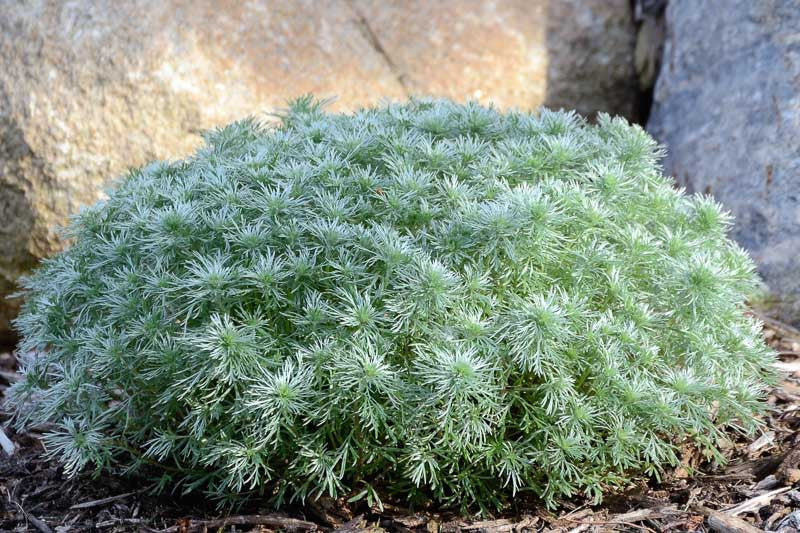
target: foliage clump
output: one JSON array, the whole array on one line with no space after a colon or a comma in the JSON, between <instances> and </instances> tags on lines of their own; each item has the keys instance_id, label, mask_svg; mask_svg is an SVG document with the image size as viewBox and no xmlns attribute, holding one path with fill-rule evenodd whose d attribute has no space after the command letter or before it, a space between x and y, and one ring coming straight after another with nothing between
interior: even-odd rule
<instances>
[{"instance_id":1,"label":"foliage clump","mask_svg":"<svg viewBox=\"0 0 800 533\"><path fill-rule=\"evenodd\" d=\"M676 445L689 441L717 459L725 428L753 431L772 357L742 302L757 282L751 259L725 235L731 221L711 199L677 192L659 170L660 149L642 129L603 115L594 126L572 113L544 111L536 115L440 101L415 101L343 115L326 114L319 103L301 98L273 128L244 120L207 135L206 145L186 161L155 163L129 174L106 199L78 215L69 229L72 247L49 260L25 281L27 300L18 324L23 335L24 377L9 393L17 425L51 423L45 446L73 472L89 467L160 465L164 484L206 489L212 495L260 491L273 497L376 496L374 487L460 505L500 506L514 493L528 490L547 501L579 492L592 495L676 463Z\"/></svg>"}]
</instances>

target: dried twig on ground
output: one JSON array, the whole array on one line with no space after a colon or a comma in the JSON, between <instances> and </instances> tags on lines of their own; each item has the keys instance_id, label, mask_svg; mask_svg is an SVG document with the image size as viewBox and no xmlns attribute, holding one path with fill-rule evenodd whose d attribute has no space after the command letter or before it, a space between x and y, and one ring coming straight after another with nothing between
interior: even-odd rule
<instances>
[{"instance_id":1,"label":"dried twig on ground","mask_svg":"<svg viewBox=\"0 0 800 533\"><path fill-rule=\"evenodd\" d=\"M24 509L20 503L15 500L12 500L12 503L17 506L22 514L29 523L42 533L53 533L52 529L43 521L39 519L35 516L29 513Z\"/></svg>"},{"instance_id":2,"label":"dried twig on ground","mask_svg":"<svg viewBox=\"0 0 800 533\"><path fill-rule=\"evenodd\" d=\"M14 443L8 438L4 431L2 427L0 427L0 446L3 450L8 456L12 456L16 452L16 447Z\"/></svg>"},{"instance_id":3,"label":"dried twig on ground","mask_svg":"<svg viewBox=\"0 0 800 533\"><path fill-rule=\"evenodd\" d=\"M770 317L760 312L754 310L750 310L761 322L775 330L784 337L794 338L800 340L800 330L797 329L790 325Z\"/></svg>"},{"instance_id":4,"label":"dried twig on ground","mask_svg":"<svg viewBox=\"0 0 800 533\"><path fill-rule=\"evenodd\" d=\"M71 506L70 509L73 510L86 509L103 505L127 498L133 495L137 494L137 492L130 492L122 494L95 500L79 503Z\"/></svg>"},{"instance_id":5,"label":"dried twig on ground","mask_svg":"<svg viewBox=\"0 0 800 533\"><path fill-rule=\"evenodd\" d=\"M125 525L139 525L145 522L145 520L137 518L116 518L99 522L93 525L97 529L101 529L118 526Z\"/></svg>"},{"instance_id":6,"label":"dried twig on ground","mask_svg":"<svg viewBox=\"0 0 800 533\"><path fill-rule=\"evenodd\" d=\"M233 525L255 526L260 525L292 531L300 530L307 531L316 531L319 527L312 522L275 515L242 515L223 518L207 520L192 520L161 530L159 533L188 532L202 530L218 529Z\"/></svg>"},{"instance_id":7,"label":"dried twig on ground","mask_svg":"<svg viewBox=\"0 0 800 533\"><path fill-rule=\"evenodd\" d=\"M748 454L754 454L771 445L775 440L777 434L773 431L769 431L762 434L758 439L747 446L747 450Z\"/></svg>"},{"instance_id":8,"label":"dried twig on ground","mask_svg":"<svg viewBox=\"0 0 800 533\"><path fill-rule=\"evenodd\" d=\"M718 533L761 533L762 530L758 529L747 522L737 517L728 515L728 514L713 510L701 505L692 505L691 509L706 516L710 527L714 531Z\"/></svg>"},{"instance_id":9,"label":"dried twig on ground","mask_svg":"<svg viewBox=\"0 0 800 533\"><path fill-rule=\"evenodd\" d=\"M480 531L486 533L497 533L516 530L517 526L516 522L508 519L498 519L492 520L481 521L459 526L462 531Z\"/></svg>"},{"instance_id":10,"label":"dried twig on ground","mask_svg":"<svg viewBox=\"0 0 800 533\"><path fill-rule=\"evenodd\" d=\"M789 491L792 487L782 487L747 500L736 505L726 510L725 513L732 516L736 516L744 513L757 511L762 507L769 504L773 500L775 496Z\"/></svg>"}]
</instances>

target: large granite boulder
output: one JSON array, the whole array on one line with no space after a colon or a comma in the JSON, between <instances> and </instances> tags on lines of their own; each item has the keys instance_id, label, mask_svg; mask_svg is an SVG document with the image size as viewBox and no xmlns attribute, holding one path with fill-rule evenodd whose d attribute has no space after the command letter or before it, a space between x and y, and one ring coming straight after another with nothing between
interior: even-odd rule
<instances>
[{"instance_id":1,"label":"large granite boulder","mask_svg":"<svg viewBox=\"0 0 800 533\"><path fill-rule=\"evenodd\" d=\"M794 323L800 321L800 11L797 0L732 0L723 3L688 0L670 0L666 11L667 34L662 65L654 95L654 105L647 129L669 150L664 169L676 178L678 184L692 191L712 194L736 215L734 236L754 257L765 280L780 300L775 312Z\"/></svg>"},{"instance_id":2,"label":"large granite boulder","mask_svg":"<svg viewBox=\"0 0 800 533\"><path fill-rule=\"evenodd\" d=\"M320 97L338 96L333 108L347 109L411 95L433 95L493 102L500 106L530 109L545 104L575 108L588 114L601 110L631 116L634 106L632 17L628 0L514 0L491 2L481 0L444 2L363 0L218 2L210 0L141 0L118 2L107 0L5 0L0 11L0 315L0 337L9 333L7 319L14 315L15 303L1 299L14 289L14 281L39 260L63 246L56 230L69 214L98 199L102 186L125 170L156 158L177 158L190 152L200 142L198 131L252 114L263 115L284 106L288 99L310 92Z\"/></svg>"}]
</instances>

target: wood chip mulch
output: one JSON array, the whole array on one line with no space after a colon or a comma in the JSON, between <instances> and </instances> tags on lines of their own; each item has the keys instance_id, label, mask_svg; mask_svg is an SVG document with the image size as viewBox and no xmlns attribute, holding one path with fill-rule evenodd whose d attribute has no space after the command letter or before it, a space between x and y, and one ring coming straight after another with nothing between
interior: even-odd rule
<instances>
[{"instance_id":1,"label":"wood chip mulch","mask_svg":"<svg viewBox=\"0 0 800 533\"><path fill-rule=\"evenodd\" d=\"M253 502L229 513L220 513L214 504L197 498L151 494L143 482L107 474L94 478L89 474L67 479L58 465L41 457L43 451L35 431L17 435L3 425L8 417L0 412L0 531L38 531L44 533L91 531L118 532L295 531L354 532L358 531L425 532L516 532L521 531L561 533L620 531L675 532L695 531L738 532L777 531L784 533L800 531L800 330L762 316L765 323L764 336L779 354L782 379L768 397L773 410L765 420L765 431L754 440L731 442L728 454L733 458L725 466L713 468L692 449L684 449L682 464L660 481L644 481L620 494L608 496L600 506L593 506L579 498L563 502L558 512L549 512L532 501L519 501L509 513L489 519L466 519L450 512L427 509L408 510L397 504L385 504L383 510L326 500L276 513ZM16 377L13 356L0 352L0 395Z\"/></svg>"}]
</instances>

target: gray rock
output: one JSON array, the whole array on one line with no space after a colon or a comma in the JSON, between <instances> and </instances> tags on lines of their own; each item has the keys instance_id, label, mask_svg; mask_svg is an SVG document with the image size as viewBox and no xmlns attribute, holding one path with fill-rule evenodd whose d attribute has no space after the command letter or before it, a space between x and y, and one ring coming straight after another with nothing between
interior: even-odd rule
<instances>
[{"instance_id":1,"label":"gray rock","mask_svg":"<svg viewBox=\"0 0 800 533\"><path fill-rule=\"evenodd\" d=\"M544 104L574 108L588 114L603 110L630 116L634 110L633 53L633 24L628 0L509 0L505 1L459 0L450 2L357 0L220 2L209 0L135 0L119 2L108 0L0 0L0 307L0 338L9 333L7 320L16 312L14 303L3 300L20 274L63 245L56 230L69 214L98 199L102 186L125 170L153 159L176 158L191 152L200 143L199 131L249 115L260 115L285 106L287 100L312 91L318 97L338 96L332 108L344 110L411 95L430 95L495 102L498 106L531 109Z\"/></svg>"},{"instance_id":2,"label":"gray rock","mask_svg":"<svg viewBox=\"0 0 800 533\"><path fill-rule=\"evenodd\" d=\"M796 0L735 0L721 1L670 0L666 11L667 34L661 71L655 88L653 109L647 128L669 150L664 169L689 191L712 194L737 216L733 236L754 256L763 277L780 301L775 311L784 319L797 323L800 319L800 3Z\"/></svg>"}]
</instances>

